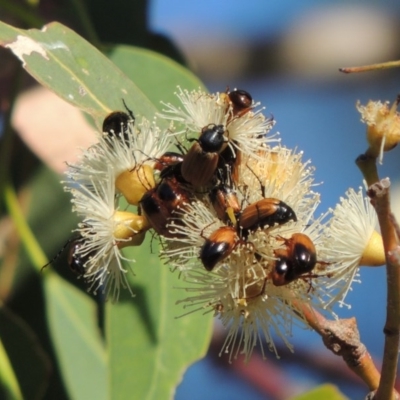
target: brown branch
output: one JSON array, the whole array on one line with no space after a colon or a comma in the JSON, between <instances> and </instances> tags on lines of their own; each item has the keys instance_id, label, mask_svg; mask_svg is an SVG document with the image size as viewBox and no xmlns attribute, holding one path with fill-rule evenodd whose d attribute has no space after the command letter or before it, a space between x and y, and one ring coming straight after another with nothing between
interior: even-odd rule
<instances>
[{"instance_id":1,"label":"brown branch","mask_svg":"<svg viewBox=\"0 0 400 400\"><path fill-rule=\"evenodd\" d=\"M389 191L390 183L389 179L384 179L379 182L371 185L368 191L371 201L377 213L386 255L387 271L387 311L385 327L384 328L385 340L383 360L381 374L381 381L374 398L375 400L394 399L395 397L393 390L396 378L398 358L400 333L400 266L396 259L396 254L398 256L398 243L395 226L393 223L394 219L390 210L390 206Z\"/></svg>"},{"instance_id":2,"label":"brown branch","mask_svg":"<svg viewBox=\"0 0 400 400\"><path fill-rule=\"evenodd\" d=\"M336 320L329 320L317 311L309 304L295 301L293 304L311 327L320 335L326 347L336 355L341 356L349 368L362 379L371 391L378 389L380 378L380 374L373 362L371 357L365 346L361 343L355 318Z\"/></svg>"},{"instance_id":3,"label":"brown branch","mask_svg":"<svg viewBox=\"0 0 400 400\"><path fill-rule=\"evenodd\" d=\"M377 213L379 223L385 251L387 270L387 313L385 327L384 326L385 341L380 383L378 388L373 398L377 400L395 399L397 395L393 389L396 379L400 333L400 270L398 238L400 230L391 212L390 207L389 191L390 183L389 178L379 181L376 163L376 158L370 155L367 150L367 153L358 157L356 163L363 175L369 187L368 194Z\"/></svg>"},{"instance_id":4,"label":"brown branch","mask_svg":"<svg viewBox=\"0 0 400 400\"><path fill-rule=\"evenodd\" d=\"M385 69L399 67L400 65L400 61L396 60L397 61L391 61L382 63L378 63L364 66L349 67L345 67L339 68L340 73L341 72L348 73L356 73L363 72L380 70Z\"/></svg>"}]
</instances>

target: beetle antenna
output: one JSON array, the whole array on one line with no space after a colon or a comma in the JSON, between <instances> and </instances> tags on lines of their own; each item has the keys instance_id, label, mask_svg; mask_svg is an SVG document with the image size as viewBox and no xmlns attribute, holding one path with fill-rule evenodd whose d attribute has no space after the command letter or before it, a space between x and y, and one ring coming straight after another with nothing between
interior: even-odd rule
<instances>
[{"instance_id":1,"label":"beetle antenna","mask_svg":"<svg viewBox=\"0 0 400 400\"><path fill-rule=\"evenodd\" d=\"M44 271L42 270L44 269L58 259L67 247L72 241L76 240L76 238L69 238L62 247L57 253L51 260L41 267L40 272Z\"/></svg>"},{"instance_id":2,"label":"beetle antenna","mask_svg":"<svg viewBox=\"0 0 400 400\"><path fill-rule=\"evenodd\" d=\"M122 101L125 108L129 115L133 121L134 123L136 119L132 111L132 110L129 109L124 99L122 97Z\"/></svg>"}]
</instances>

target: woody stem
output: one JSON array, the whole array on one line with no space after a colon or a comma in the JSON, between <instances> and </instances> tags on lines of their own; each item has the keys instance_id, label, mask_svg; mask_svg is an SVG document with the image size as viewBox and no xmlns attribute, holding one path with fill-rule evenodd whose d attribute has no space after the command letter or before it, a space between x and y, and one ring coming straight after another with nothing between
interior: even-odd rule
<instances>
[{"instance_id":1,"label":"woody stem","mask_svg":"<svg viewBox=\"0 0 400 400\"><path fill-rule=\"evenodd\" d=\"M390 182L388 178L379 181L376 165L376 159L372 157L360 156L356 161L357 165L363 174L369 186L368 194L377 213L379 223L385 251L387 276L387 308L386 321L384 329L385 341L380 383L375 395L374 400L392 399L397 398L393 389L396 377L400 334L400 262L398 240L396 236L396 227L399 232L397 223L391 213L390 207L389 192Z\"/></svg>"}]
</instances>

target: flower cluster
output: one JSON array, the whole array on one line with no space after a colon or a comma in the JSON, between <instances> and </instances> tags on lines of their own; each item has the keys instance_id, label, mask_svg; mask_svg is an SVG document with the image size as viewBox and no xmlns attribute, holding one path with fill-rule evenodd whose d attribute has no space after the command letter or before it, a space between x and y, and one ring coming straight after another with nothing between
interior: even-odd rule
<instances>
[{"instance_id":1,"label":"flower cluster","mask_svg":"<svg viewBox=\"0 0 400 400\"><path fill-rule=\"evenodd\" d=\"M117 299L121 286L127 286L127 267L133 260L126 260L121 251L125 246L139 246L150 229L159 235L162 247L160 257L181 274L185 296L180 302L191 311L200 310L213 312L229 330L223 349L233 358L242 351L248 359L257 344L276 352L271 333L276 332L290 348L289 337L294 323L305 323L303 316L296 305L303 302L326 311L335 303L343 304L360 265L378 265L384 262L382 244L379 234L375 232L376 218L372 208L361 192L350 189L337 207L318 217L314 214L320 201L313 180L313 167L302 159L304 154L285 148L270 131L276 121L266 116L245 90L236 90L213 94L179 89L177 94L181 107L164 104L164 112L157 116L170 122L169 130L163 132L155 124L143 119L139 122L130 114L115 112L105 119L100 142L84 152L79 163L68 168L66 188L73 196L74 209L82 218L71 259L79 273L90 282L92 290L102 289ZM118 207L120 197L124 197L130 207L122 210ZM175 144L179 151L170 151Z\"/></svg>"}]
</instances>

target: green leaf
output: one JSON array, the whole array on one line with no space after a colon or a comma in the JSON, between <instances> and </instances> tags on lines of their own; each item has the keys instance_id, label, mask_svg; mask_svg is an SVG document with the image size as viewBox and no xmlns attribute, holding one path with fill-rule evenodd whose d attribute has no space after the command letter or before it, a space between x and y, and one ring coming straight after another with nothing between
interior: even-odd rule
<instances>
[{"instance_id":1,"label":"green leaf","mask_svg":"<svg viewBox=\"0 0 400 400\"><path fill-rule=\"evenodd\" d=\"M133 80L155 106L160 110L163 108L160 101L169 102L178 105L178 99L174 94L178 86L189 90L201 88L205 90L202 82L190 71L171 59L155 52L141 48L131 46L119 45L109 49L108 54L110 58L129 78Z\"/></svg>"},{"instance_id":2,"label":"green leaf","mask_svg":"<svg viewBox=\"0 0 400 400\"><path fill-rule=\"evenodd\" d=\"M0 21L0 44L11 49L16 56L22 61L24 67L39 83L53 91L63 99L91 115L100 127L105 116L112 111L123 109L122 98L136 114L144 116L151 120L154 116L156 110L153 105L134 83L130 80L106 57L89 43L73 31L59 23L50 23L40 30L35 29L27 30L17 29Z\"/></svg>"},{"instance_id":3,"label":"green leaf","mask_svg":"<svg viewBox=\"0 0 400 400\"><path fill-rule=\"evenodd\" d=\"M43 350L31 328L20 318L3 305L0 309L0 398L2 394L8 399L37 398L42 398L47 386L47 380L51 370L49 360Z\"/></svg>"},{"instance_id":4,"label":"green leaf","mask_svg":"<svg viewBox=\"0 0 400 400\"><path fill-rule=\"evenodd\" d=\"M325 384L315 388L308 392L299 396L293 398L290 400L322 400L320 399L329 400L348 400L348 398L341 393L337 388L337 387L331 384Z\"/></svg>"},{"instance_id":5,"label":"green leaf","mask_svg":"<svg viewBox=\"0 0 400 400\"><path fill-rule=\"evenodd\" d=\"M117 304L107 304L106 313L106 332L109 351L111 378L111 399L163 399L172 398L175 388L180 381L187 366L204 355L207 350L211 333L211 315L204 315L199 312L176 318L186 312L174 304L185 295L185 291L176 289L177 286L182 286L178 279L178 273L172 273L167 266L162 264L156 254L149 255L151 245L154 254L156 252L155 243L148 240L141 247L145 251L131 250L128 256L137 259L134 268L136 276L132 280L132 288L137 297L131 298L125 293Z\"/></svg>"},{"instance_id":6,"label":"green leaf","mask_svg":"<svg viewBox=\"0 0 400 400\"><path fill-rule=\"evenodd\" d=\"M55 274L46 274L44 285L46 299L47 315L50 331L64 381L71 398L77 400L98 399L96 400L107 399L108 388L107 359L97 323L97 310L95 302L89 297L59 277Z\"/></svg>"}]
</instances>

